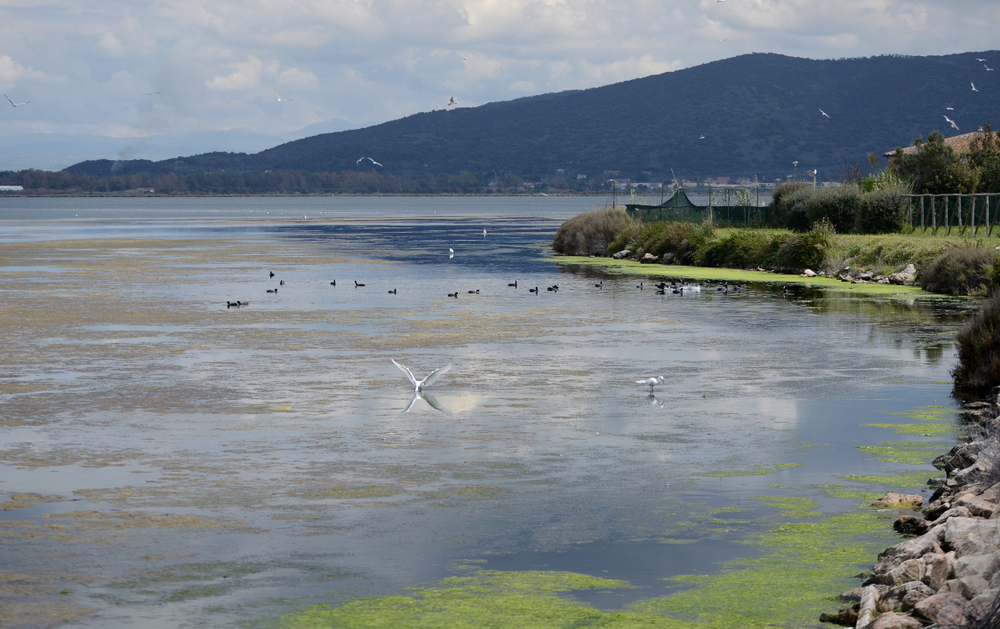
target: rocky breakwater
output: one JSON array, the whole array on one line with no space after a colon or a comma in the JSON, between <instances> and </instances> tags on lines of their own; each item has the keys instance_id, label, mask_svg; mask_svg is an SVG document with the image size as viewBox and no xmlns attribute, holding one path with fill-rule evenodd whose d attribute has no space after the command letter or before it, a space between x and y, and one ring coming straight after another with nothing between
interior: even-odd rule
<instances>
[{"instance_id":1,"label":"rocky breakwater","mask_svg":"<svg viewBox=\"0 0 1000 629\"><path fill-rule=\"evenodd\" d=\"M1000 590L1000 420L1000 386L991 391L988 401L966 404L962 417L974 436L933 461L934 466L947 473L946 479L932 478L928 483L934 490L921 516L905 515L896 520L893 527L899 532L913 537L882 552L872 572L862 586L841 594L840 600L854 604L833 614L822 614L821 621L867 629L916 629L922 627L977 627L999 619L998 594Z\"/></svg>"},{"instance_id":2,"label":"rocky breakwater","mask_svg":"<svg viewBox=\"0 0 1000 629\"><path fill-rule=\"evenodd\" d=\"M916 282L916 269L912 264L908 264L902 271L888 275L880 274L862 269L853 269L850 267L846 267L835 272L832 276L842 281L857 284L874 283L879 284L912 285Z\"/></svg>"}]
</instances>

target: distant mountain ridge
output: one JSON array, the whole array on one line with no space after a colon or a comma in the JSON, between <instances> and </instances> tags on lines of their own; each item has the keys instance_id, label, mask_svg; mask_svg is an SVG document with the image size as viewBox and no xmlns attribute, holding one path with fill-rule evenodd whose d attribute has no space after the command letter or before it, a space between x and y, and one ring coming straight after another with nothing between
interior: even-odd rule
<instances>
[{"instance_id":1,"label":"distant mountain ridge","mask_svg":"<svg viewBox=\"0 0 1000 629\"><path fill-rule=\"evenodd\" d=\"M379 170L404 179L467 172L479 175L512 173L528 178L563 176L605 177L608 170L636 180L669 178L671 170L680 178L696 179L709 176L756 177L766 181L817 168L819 180L837 180L845 161L866 163L869 151L879 155L938 129L947 136L957 134L943 117L954 119L964 133L988 121L1000 127L1000 78L975 59L980 57L1000 66L1000 52L988 51L924 57L893 56L832 60L810 60L769 53L752 53L685 69L596 88L547 94L479 106L421 113L370 127L311 136L256 153L210 153L156 162L137 160L91 160L69 167L65 171L105 177L110 172L158 174L221 171L259 172L269 170L332 172L378 168L360 157L369 155L385 166Z\"/></svg>"}]
</instances>

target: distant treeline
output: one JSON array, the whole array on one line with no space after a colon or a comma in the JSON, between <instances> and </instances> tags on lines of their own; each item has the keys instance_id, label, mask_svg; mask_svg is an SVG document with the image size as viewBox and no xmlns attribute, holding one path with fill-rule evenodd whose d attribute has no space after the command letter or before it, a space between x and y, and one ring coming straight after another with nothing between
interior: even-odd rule
<instances>
[{"instance_id":1,"label":"distant treeline","mask_svg":"<svg viewBox=\"0 0 1000 629\"><path fill-rule=\"evenodd\" d=\"M26 194L110 194L152 190L156 194L202 194L235 195L280 194L367 193L402 194L475 194L553 191L568 191L589 192L601 189L599 183L556 178L543 182L526 184L520 176L509 173L498 177L493 174L486 176L469 173L427 175L412 179L403 179L374 171L316 172L281 170L255 173L243 172L205 172L184 174L172 173L153 175L147 173L111 174L105 177L96 177L83 173L71 174L65 171L26 170L15 172L0 172L0 185L20 185Z\"/></svg>"}]
</instances>

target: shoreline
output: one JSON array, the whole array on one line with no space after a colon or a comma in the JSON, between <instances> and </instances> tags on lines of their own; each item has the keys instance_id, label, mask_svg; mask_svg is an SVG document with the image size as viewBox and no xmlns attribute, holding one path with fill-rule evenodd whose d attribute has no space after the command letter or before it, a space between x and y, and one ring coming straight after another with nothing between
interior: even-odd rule
<instances>
[{"instance_id":1,"label":"shoreline","mask_svg":"<svg viewBox=\"0 0 1000 629\"><path fill-rule=\"evenodd\" d=\"M971 433L947 452L935 458L932 464L947 475L946 480L928 478L927 486L934 491L920 515L901 515L892 526L898 533L912 537L881 552L875 564L862 585L841 594L837 599L853 605L820 616L819 621L860 629L916 629L927 626L979 627L1000 619L1000 569L997 550L1000 536L1000 499L1000 470L996 461L1000 446L996 434L1000 421L1000 387L994 387L985 401L963 403L960 418L962 426ZM922 496L889 493L872 505L899 509L909 505L923 506Z\"/></svg>"},{"instance_id":2,"label":"shoreline","mask_svg":"<svg viewBox=\"0 0 1000 629\"><path fill-rule=\"evenodd\" d=\"M955 297L928 292L917 286L869 283L851 283L829 277L784 274L768 271L756 271L718 267L701 267L678 265L658 265L608 258L554 255L552 259L558 264L588 267L599 267L612 274L713 281L747 282L773 284L792 284L838 292L903 297L938 298Z\"/></svg>"}]
</instances>

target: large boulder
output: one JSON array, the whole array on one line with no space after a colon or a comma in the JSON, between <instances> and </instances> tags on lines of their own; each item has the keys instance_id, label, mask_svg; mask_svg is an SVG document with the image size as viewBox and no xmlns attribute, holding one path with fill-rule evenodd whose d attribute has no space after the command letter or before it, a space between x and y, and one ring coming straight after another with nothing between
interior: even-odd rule
<instances>
[{"instance_id":1,"label":"large boulder","mask_svg":"<svg viewBox=\"0 0 1000 629\"><path fill-rule=\"evenodd\" d=\"M915 605L914 612L922 618L942 626L963 626L967 620L964 612L967 601L958 592L947 592L942 594L936 594L926 598Z\"/></svg>"},{"instance_id":2,"label":"large boulder","mask_svg":"<svg viewBox=\"0 0 1000 629\"><path fill-rule=\"evenodd\" d=\"M940 552L945 533L945 525L939 525L932 528L925 534L900 543L885 550L879 556L873 571L878 576L884 575L907 560L916 559L930 552Z\"/></svg>"},{"instance_id":3,"label":"large boulder","mask_svg":"<svg viewBox=\"0 0 1000 629\"><path fill-rule=\"evenodd\" d=\"M943 525L945 529L944 540L954 551L956 558L988 554L1000 547L1000 529L995 521L975 518L952 517Z\"/></svg>"},{"instance_id":4,"label":"large boulder","mask_svg":"<svg viewBox=\"0 0 1000 629\"><path fill-rule=\"evenodd\" d=\"M887 492L885 495L873 503L872 506L878 508L890 508L894 509L911 508L919 508L923 503L923 497L917 494L903 494L895 492Z\"/></svg>"},{"instance_id":5,"label":"large boulder","mask_svg":"<svg viewBox=\"0 0 1000 629\"><path fill-rule=\"evenodd\" d=\"M909 273L900 272L891 274L888 277L888 283L895 285L913 285L916 280L915 276Z\"/></svg>"},{"instance_id":6,"label":"large boulder","mask_svg":"<svg viewBox=\"0 0 1000 629\"><path fill-rule=\"evenodd\" d=\"M632 251L628 249L624 249L612 255L613 259L626 259L632 255Z\"/></svg>"},{"instance_id":7,"label":"large boulder","mask_svg":"<svg viewBox=\"0 0 1000 629\"><path fill-rule=\"evenodd\" d=\"M914 617L907 615L893 612L889 612L880 615L871 623L866 626L865 629L919 629L924 625Z\"/></svg>"}]
</instances>

